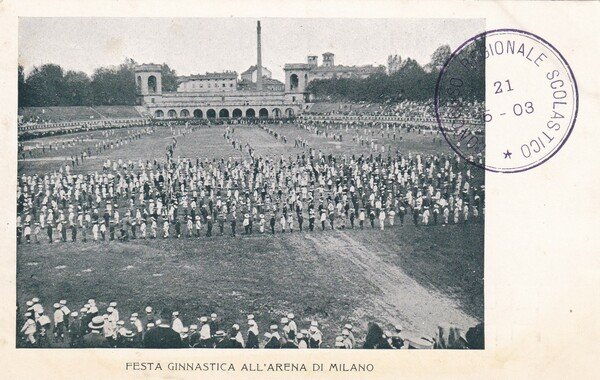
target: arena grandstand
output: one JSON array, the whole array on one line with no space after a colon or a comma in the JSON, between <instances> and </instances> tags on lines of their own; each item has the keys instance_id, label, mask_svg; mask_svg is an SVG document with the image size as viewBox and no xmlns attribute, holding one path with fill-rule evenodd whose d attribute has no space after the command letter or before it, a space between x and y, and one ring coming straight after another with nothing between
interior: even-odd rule
<instances>
[{"instance_id":1,"label":"arena grandstand","mask_svg":"<svg viewBox=\"0 0 600 380\"><path fill-rule=\"evenodd\" d=\"M134 119L143 117L137 107L133 106L93 106L88 107L80 106L70 106L68 107L23 107L18 109L19 121L20 124L53 124L67 122L77 122L97 120L118 119Z\"/></svg>"},{"instance_id":2,"label":"arena grandstand","mask_svg":"<svg viewBox=\"0 0 600 380\"><path fill-rule=\"evenodd\" d=\"M410 121L414 122L424 120L435 122L436 118L433 101L422 102L416 101L405 101L398 103L389 102L382 104L376 104L364 102L348 103L350 102L316 102L307 110L306 115L327 116L378 117L392 117L397 120ZM440 119L448 119L451 117L455 119L472 122L474 124L483 125L484 107L482 103L475 101L470 101L460 108L461 112L459 115L451 113L452 108L447 105L440 107L441 112Z\"/></svg>"},{"instance_id":3,"label":"arena grandstand","mask_svg":"<svg viewBox=\"0 0 600 380\"><path fill-rule=\"evenodd\" d=\"M19 142L48 136L69 134L97 130L149 125L150 118L144 114L144 107L124 106L106 106L86 107L78 106L68 107L25 107L19 108L18 127L18 134Z\"/></svg>"}]
</instances>

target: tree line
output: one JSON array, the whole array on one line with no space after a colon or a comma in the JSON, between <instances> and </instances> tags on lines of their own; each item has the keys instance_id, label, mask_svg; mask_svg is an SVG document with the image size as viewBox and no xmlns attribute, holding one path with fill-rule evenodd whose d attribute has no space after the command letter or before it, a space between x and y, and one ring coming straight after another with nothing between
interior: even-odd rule
<instances>
[{"instance_id":1,"label":"tree line","mask_svg":"<svg viewBox=\"0 0 600 380\"><path fill-rule=\"evenodd\" d=\"M403 60L398 70L392 73L372 75L366 78L336 78L311 81L307 88L317 100L346 101L363 101L375 103L400 102L404 100L415 101L427 101L433 98L437 81L441 70L451 55L451 48L447 45L442 45L432 54L430 62L422 67L416 60L409 58ZM485 65L483 54L470 54L474 51L480 53L484 51L484 44L475 44L467 47L459 56L472 56L477 58L469 69L456 65L452 65L452 75L469 78L462 93L466 99L485 100Z\"/></svg>"},{"instance_id":2,"label":"tree line","mask_svg":"<svg viewBox=\"0 0 600 380\"><path fill-rule=\"evenodd\" d=\"M22 65L18 66L18 107L33 106L81 106L104 105L136 105L136 87L134 69L136 62L132 59L127 59L118 66L98 67L91 76L81 71L65 70L57 64L46 64L35 68L25 77ZM428 64L421 66L416 60L409 58L403 60L398 71L390 74L376 74L363 79L357 78L347 78L316 80L310 82L308 89L316 99L342 101L365 101L378 103L389 102L398 102L405 100L423 101L432 99L440 70L452 54L449 45L442 45L434 51ZM463 93L467 97L481 100L485 99L485 65L482 57L480 61L476 61L468 73L460 70L467 70L459 65L452 69L455 74L473 79ZM176 91L177 85L176 72L165 63L162 67L162 79L163 91ZM461 54L465 56L472 56L473 51L482 53L485 46L474 44Z\"/></svg>"},{"instance_id":3,"label":"tree line","mask_svg":"<svg viewBox=\"0 0 600 380\"><path fill-rule=\"evenodd\" d=\"M45 64L35 68L26 76L23 67L19 64L18 71L18 107L67 106L120 105L135 105L136 99L136 87L134 69L136 62L131 59L127 59L118 66L102 67L97 68L91 76L82 71L64 70L60 65L52 64ZM177 87L176 72L166 64L162 64L162 82L164 91L175 91Z\"/></svg>"}]
</instances>

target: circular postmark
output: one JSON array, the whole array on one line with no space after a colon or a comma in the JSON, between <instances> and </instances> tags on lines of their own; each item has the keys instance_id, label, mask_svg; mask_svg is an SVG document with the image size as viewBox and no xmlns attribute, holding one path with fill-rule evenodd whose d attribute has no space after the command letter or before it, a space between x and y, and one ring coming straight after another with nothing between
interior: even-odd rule
<instances>
[{"instance_id":1,"label":"circular postmark","mask_svg":"<svg viewBox=\"0 0 600 380\"><path fill-rule=\"evenodd\" d=\"M514 29L498 29L481 33L466 41L453 52L441 70L436 84L434 104L437 123L446 140L455 152L473 165L495 172L511 173L524 171L540 165L557 153L567 140L574 126L578 110L578 92L575 78L570 67L560 52L544 39L532 33Z\"/></svg>"}]
</instances>

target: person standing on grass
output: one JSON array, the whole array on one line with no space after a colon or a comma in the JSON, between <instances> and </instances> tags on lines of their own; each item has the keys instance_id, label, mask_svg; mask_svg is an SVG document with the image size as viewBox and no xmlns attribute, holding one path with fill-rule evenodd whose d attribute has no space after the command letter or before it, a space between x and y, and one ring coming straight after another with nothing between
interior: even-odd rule
<instances>
[{"instance_id":1,"label":"person standing on grass","mask_svg":"<svg viewBox=\"0 0 600 380\"><path fill-rule=\"evenodd\" d=\"M104 328L104 324L105 322L103 316L94 316L88 326L90 332L83 336L83 348L110 348L109 344L102 332Z\"/></svg>"},{"instance_id":2,"label":"person standing on grass","mask_svg":"<svg viewBox=\"0 0 600 380\"><path fill-rule=\"evenodd\" d=\"M204 316L203 315L200 319L201 324L199 342L198 347L201 348L212 348L212 337L210 329L210 325L208 323L208 318Z\"/></svg>"},{"instance_id":3,"label":"person standing on grass","mask_svg":"<svg viewBox=\"0 0 600 380\"><path fill-rule=\"evenodd\" d=\"M287 222L290 233L294 232L293 231L293 217L291 212L288 216Z\"/></svg>"},{"instance_id":4,"label":"person standing on grass","mask_svg":"<svg viewBox=\"0 0 600 380\"><path fill-rule=\"evenodd\" d=\"M386 216L385 212L382 208L379 213L379 223L381 231L385 230L384 229L385 222Z\"/></svg>"},{"instance_id":5,"label":"person standing on grass","mask_svg":"<svg viewBox=\"0 0 600 380\"><path fill-rule=\"evenodd\" d=\"M161 323L153 329L147 331L144 337L143 342L145 348L183 348L183 345L180 334L173 330L170 325L172 316L172 312L168 309L164 309L161 314Z\"/></svg>"},{"instance_id":6,"label":"person standing on grass","mask_svg":"<svg viewBox=\"0 0 600 380\"><path fill-rule=\"evenodd\" d=\"M155 239L157 236L157 232L158 228L156 220L154 217L151 217L151 228L150 226L151 232L151 236L150 234L151 239Z\"/></svg>"},{"instance_id":7,"label":"person standing on grass","mask_svg":"<svg viewBox=\"0 0 600 380\"><path fill-rule=\"evenodd\" d=\"M388 216L389 222L390 227L394 226L394 221L396 213L394 209L392 208L390 208L388 212Z\"/></svg>"},{"instance_id":8,"label":"person standing on grass","mask_svg":"<svg viewBox=\"0 0 600 380\"><path fill-rule=\"evenodd\" d=\"M164 219L163 226L163 239L165 239L169 237L169 231L170 227L169 222L167 219Z\"/></svg>"},{"instance_id":9,"label":"person standing on grass","mask_svg":"<svg viewBox=\"0 0 600 380\"><path fill-rule=\"evenodd\" d=\"M231 233L234 238L236 235L236 229L237 221L234 214L233 213L230 221ZM207 218L210 217L209 215Z\"/></svg>"},{"instance_id":10,"label":"person standing on grass","mask_svg":"<svg viewBox=\"0 0 600 380\"><path fill-rule=\"evenodd\" d=\"M429 225L430 211L428 206L424 206L424 209L422 215L422 224L426 226Z\"/></svg>"},{"instance_id":11,"label":"person standing on grass","mask_svg":"<svg viewBox=\"0 0 600 380\"><path fill-rule=\"evenodd\" d=\"M26 343L28 347L34 347L37 342L35 337L37 332L37 328L36 323L31 312L26 312L24 315L26 320L20 331L21 333L25 335Z\"/></svg>"},{"instance_id":12,"label":"person standing on grass","mask_svg":"<svg viewBox=\"0 0 600 380\"><path fill-rule=\"evenodd\" d=\"M54 321L54 337L63 341L65 333L65 326L64 322L65 316L60 307L60 303L56 303L53 305L55 309L53 317Z\"/></svg>"},{"instance_id":13,"label":"person standing on grass","mask_svg":"<svg viewBox=\"0 0 600 380\"><path fill-rule=\"evenodd\" d=\"M72 320L69 324L68 330L69 342L69 346L72 348L77 348L81 347L82 343L82 337L81 333L82 329L82 320L80 315L76 311L71 313Z\"/></svg>"},{"instance_id":14,"label":"person standing on grass","mask_svg":"<svg viewBox=\"0 0 600 380\"><path fill-rule=\"evenodd\" d=\"M60 238L61 243L66 241L66 230L65 232L64 230L65 234L63 234L63 226L61 221L58 221L57 224L57 233Z\"/></svg>"},{"instance_id":15,"label":"person standing on grass","mask_svg":"<svg viewBox=\"0 0 600 380\"><path fill-rule=\"evenodd\" d=\"M272 234L273 236L275 233L275 228L276 220L274 212L273 214L271 214L270 222L270 226Z\"/></svg>"},{"instance_id":16,"label":"person standing on grass","mask_svg":"<svg viewBox=\"0 0 600 380\"><path fill-rule=\"evenodd\" d=\"M359 220L359 226L361 230L364 229L365 215L365 209L363 208L361 208L359 212L358 218Z\"/></svg>"},{"instance_id":17,"label":"person standing on grass","mask_svg":"<svg viewBox=\"0 0 600 380\"><path fill-rule=\"evenodd\" d=\"M40 224L39 222L35 222L33 232L33 237L32 239L35 244L40 244L39 235L41 231Z\"/></svg>"},{"instance_id":18,"label":"person standing on grass","mask_svg":"<svg viewBox=\"0 0 600 380\"><path fill-rule=\"evenodd\" d=\"M311 324L309 331L309 347L312 348L320 348L322 341L322 335L321 331L318 329L318 326L314 320Z\"/></svg>"},{"instance_id":19,"label":"person standing on grass","mask_svg":"<svg viewBox=\"0 0 600 380\"><path fill-rule=\"evenodd\" d=\"M219 235L222 236L224 235L224 226L226 221L226 217L224 213L220 213L218 218L219 228Z\"/></svg>"},{"instance_id":20,"label":"person standing on grass","mask_svg":"<svg viewBox=\"0 0 600 380\"><path fill-rule=\"evenodd\" d=\"M259 337L258 339L259 334L258 327L254 319L248 319L248 324L249 326L247 334L247 339L245 348L259 348Z\"/></svg>"},{"instance_id":21,"label":"person standing on grass","mask_svg":"<svg viewBox=\"0 0 600 380\"><path fill-rule=\"evenodd\" d=\"M259 219L259 231L262 235L264 233L265 229L265 218L263 214L260 214Z\"/></svg>"},{"instance_id":22,"label":"person standing on grass","mask_svg":"<svg viewBox=\"0 0 600 380\"><path fill-rule=\"evenodd\" d=\"M109 223L109 241L114 241L115 237L115 224L113 220L112 219Z\"/></svg>"},{"instance_id":23,"label":"person standing on grass","mask_svg":"<svg viewBox=\"0 0 600 380\"><path fill-rule=\"evenodd\" d=\"M42 308L38 314L39 315L37 319L38 328L39 334L38 339L39 337L39 346L43 348L50 347L50 340L49 336L50 336L51 321L48 316L44 314L43 310Z\"/></svg>"},{"instance_id":24,"label":"person standing on grass","mask_svg":"<svg viewBox=\"0 0 600 380\"><path fill-rule=\"evenodd\" d=\"M193 225L192 218L191 216L187 216L186 231L187 229L187 237L190 238L192 237L193 229Z\"/></svg>"},{"instance_id":25,"label":"person standing on grass","mask_svg":"<svg viewBox=\"0 0 600 380\"><path fill-rule=\"evenodd\" d=\"M244 216L243 222L244 232L245 235L249 235L250 234L249 229L250 222L249 221L250 215L246 213Z\"/></svg>"},{"instance_id":26,"label":"person standing on grass","mask_svg":"<svg viewBox=\"0 0 600 380\"><path fill-rule=\"evenodd\" d=\"M179 218L176 218L175 225L175 236L176 238L180 238L181 236L181 222Z\"/></svg>"},{"instance_id":27,"label":"person standing on grass","mask_svg":"<svg viewBox=\"0 0 600 380\"><path fill-rule=\"evenodd\" d=\"M146 219L142 219L140 225L140 235L141 239L146 239L147 233L147 226Z\"/></svg>"},{"instance_id":28,"label":"person standing on grass","mask_svg":"<svg viewBox=\"0 0 600 380\"><path fill-rule=\"evenodd\" d=\"M195 225L196 237L199 238L201 234L200 235L201 226L202 228L201 220L200 216L195 216Z\"/></svg>"},{"instance_id":29,"label":"person standing on grass","mask_svg":"<svg viewBox=\"0 0 600 380\"><path fill-rule=\"evenodd\" d=\"M76 242L77 238L77 225L74 221L70 221L71 236L71 240L72 242Z\"/></svg>"},{"instance_id":30,"label":"person standing on grass","mask_svg":"<svg viewBox=\"0 0 600 380\"><path fill-rule=\"evenodd\" d=\"M375 211L373 210L371 210L369 214L370 223L373 230L375 227L375 218L376 220Z\"/></svg>"},{"instance_id":31,"label":"person standing on grass","mask_svg":"<svg viewBox=\"0 0 600 380\"><path fill-rule=\"evenodd\" d=\"M184 328L183 323L179 317L179 312L175 310L172 314L173 318L172 319L172 328L173 330L181 335L183 331Z\"/></svg>"},{"instance_id":32,"label":"person standing on grass","mask_svg":"<svg viewBox=\"0 0 600 380\"><path fill-rule=\"evenodd\" d=\"M280 220L280 224L282 229L282 233L285 233L286 227L286 219L285 214L282 214Z\"/></svg>"},{"instance_id":33,"label":"person standing on grass","mask_svg":"<svg viewBox=\"0 0 600 380\"><path fill-rule=\"evenodd\" d=\"M303 230L303 226L304 218L301 211L300 210L297 214L298 223L300 232L304 231Z\"/></svg>"}]
</instances>

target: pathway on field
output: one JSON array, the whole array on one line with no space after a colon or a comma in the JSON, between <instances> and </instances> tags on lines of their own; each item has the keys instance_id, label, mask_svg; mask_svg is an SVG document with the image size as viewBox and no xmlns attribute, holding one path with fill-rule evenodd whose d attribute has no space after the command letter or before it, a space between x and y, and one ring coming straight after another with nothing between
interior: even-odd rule
<instances>
[{"instance_id":1,"label":"pathway on field","mask_svg":"<svg viewBox=\"0 0 600 380\"><path fill-rule=\"evenodd\" d=\"M332 259L337 260L350 261L353 273L349 277L365 282L365 288L375 289L371 297L367 296L361 304L356 305L354 312L356 318L360 320L371 320L375 317L391 325L402 324L406 330L429 335L433 335L440 324L450 324L465 329L472 327L479 322L461 310L457 303L446 295L434 290L427 289L405 273L399 268L381 259L377 252L386 249L385 242L376 247L367 247L346 232L341 232L334 235L319 235L319 253L326 260ZM315 242L315 238L308 233L307 238Z\"/></svg>"}]
</instances>

